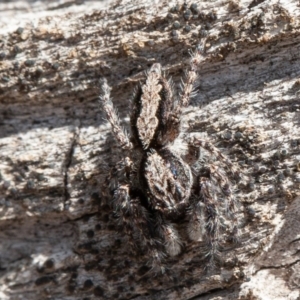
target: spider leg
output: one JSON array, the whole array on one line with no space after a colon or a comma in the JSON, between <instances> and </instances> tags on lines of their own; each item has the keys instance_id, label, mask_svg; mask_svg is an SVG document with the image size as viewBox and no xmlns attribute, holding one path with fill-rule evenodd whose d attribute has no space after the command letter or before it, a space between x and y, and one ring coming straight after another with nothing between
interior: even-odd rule
<instances>
[{"instance_id":1,"label":"spider leg","mask_svg":"<svg viewBox=\"0 0 300 300\"><path fill-rule=\"evenodd\" d=\"M134 198L130 198L130 188L128 184L120 184L116 190L113 197L113 204L115 212L119 218L120 223L123 227L126 234L131 237L131 242L135 248L142 246L143 250L151 251L158 246L159 241L155 240L153 236L154 225L146 209L141 205L141 201L138 197ZM153 258L157 254L153 253Z\"/></svg>"},{"instance_id":2,"label":"spider leg","mask_svg":"<svg viewBox=\"0 0 300 300\"><path fill-rule=\"evenodd\" d=\"M120 146L124 149L132 149L132 144L129 139L128 135L124 128L122 128L116 109L115 109L111 100L110 95L111 87L107 84L107 80L103 78L102 85L102 94L100 97L100 102L106 114L107 119L111 125L112 127L112 131L114 135Z\"/></svg>"},{"instance_id":3,"label":"spider leg","mask_svg":"<svg viewBox=\"0 0 300 300\"><path fill-rule=\"evenodd\" d=\"M209 179L204 177L200 177L199 181L200 189L199 193L200 199L204 205L205 224L205 228L207 244L207 249L205 254L206 258L210 261L210 264L213 264L215 259L219 256L219 244L220 222L218 206L218 202L211 183Z\"/></svg>"},{"instance_id":4,"label":"spider leg","mask_svg":"<svg viewBox=\"0 0 300 300\"><path fill-rule=\"evenodd\" d=\"M166 252L171 256L175 256L179 254L181 251L182 243L179 236L179 233L171 222L167 221L162 213L157 211L155 214L155 218L157 221L157 226L156 226L158 234L161 238L165 247Z\"/></svg>"},{"instance_id":5,"label":"spider leg","mask_svg":"<svg viewBox=\"0 0 300 300\"><path fill-rule=\"evenodd\" d=\"M198 46L197 50L191 55L190 64L190 70L186 73L184 82L182 81L180 98L176 106L170 113L168 119L169 127L175 132L177 132L177 135L173 137L173 141L177 137L180 131L179 129L180 125L180 119L182 114L182 110L189 105L190 100L194 95L193 91L195 82L197 78L197 69L198 65L205 60L205 45L206 41L204 38Z\"/></svg>"},{"instance_id":6,"label":"spider leg","mask_svg":"<svg viewBox=\"0 0 300 300\"><path fill-rule=\"evenodd\" d=\"M163 250L163 245L155 230L156 225L148 211L143 205L139 194L133 192L130 183L130 178L133 171L133 162L127 157L120 161L113 169L107 181L109 184L109 189L113 194L112 206L119 223L122 227L124 231L129 237L129 242L134 249L138 249L140 250L149 257L150 265L155 268L158 266L162 265L164 251Z\"/></svg>"},{"instance_id":7,"label":"spider leg","mask_svg":"<svg viewBox=\"0 0 300 300\"><path fill-rule=\"evenodd\" d=\"M191 207L187 210L187 212L189 216L189 224L187 230L189 236L191 240L198 241L203 241L205 237L205 225L206 219L205 221L204 207L204 203L199 200L199 196L198 196L194 198L196 199L192 199Z\"/></svg>"},{"instance_id":8,"label":"spider leg","mask_svg":"<svg viewBox=\"0 0 300 300\"><path fill-rule=\"evenodd\" d=\"M236 177L240 177L240 172L228 158L209 142L194 137L188 140L190 156L195 156L189 159L191 161L195 161L199 155L199 151L196 150L196 148L202 147L218 160L219 166L216 164L207 164L201 168L203 174L198 176L197 182L198 186L196 190L196 197L198 197L198 202L196 201L192 204L193 208L191 211L191 219L189 229L189 235L192 240L202 240L204 235L208 241L208 246L207 256L212 260L213 256L218 256L219 240L220 231L226 227L225 223L220 221L220 214L224 215L228 222L232 232L235 236L238 230L236 213L237 211L237 202L232 193L232 186L228 178L229 177L225 169L230 173Z\"/></svg>"},{"instance_id":9,"label":"spider leg","mask_svg":"<svg viewBox=\"0 0 300 300\"><path fill-rule=\"evenodd\" d=\"M243 177L239 169L233 164L231 160L227 157L217 148L211 143L205 140L194 137L193 137L186 139L189 148L189 152L194 154L195 156L192 158L187 159L191 161L196 161L198 158L199 151L196 151L196 149L202 148L209 152L212 156L216 158L220 164L224 166L232 175L235 179L239 179Z\"/></svg>"},{"instance_id":10,"label":"spider leg","mask_svg":"<svg viewBox=\"0 0 300 300\"><path fill-rule=\"evenodd\" d=\"M242 175L238 167L235 166L229 158L225 156L222 152L211 143L207 141L193 137L187 140L190 149L197 147L199 149L200 147L204 149L209 152L212 156L216 158L219 164L224 166L224 168L214 165L208 165L207 168L211 179L213 180L214 186L218 187L224 198L225 211L226 215L234 221L236 220L235 216L237 209L237 201L233 196L232 189L232 185L227 176L225 169L231 174L233 178L238 180L242 178Z\"/></svg>"},{"instance_id":11,"label":"spider leg","mask_svg":"<svg viewBox=\"0 0 300 300\"><path fill-rule=\"evenodd\" d=\"M166 79L162 73L161 65L157 63L152 66L148 72L146 82L142 85L138 87L132 102L133 103L131 119L131 127L134 139L145 149L149 149L158 145L163 146L173 142L178 136L180 132L180 121L183 108L188 106L190 99L193 95L193 91L194 83L197 77L197 67L205 58L204 54L205 40L203 40L195 52L191 55L190 66L190 70L186 74L186 79L182 86L182 92L177 104L174 100L172 81Z\"/></svg>"}]
</instances>

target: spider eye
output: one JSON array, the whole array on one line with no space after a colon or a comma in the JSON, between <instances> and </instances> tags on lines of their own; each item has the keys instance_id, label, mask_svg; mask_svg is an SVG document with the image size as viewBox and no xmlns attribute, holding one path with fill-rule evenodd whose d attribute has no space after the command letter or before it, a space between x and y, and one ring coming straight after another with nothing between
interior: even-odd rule
<instances>
[{"instance_id":1,"label":"spider eye","mask_svg":"<svg viewBox=\"0 0 300 300\"><path fill-rule=\"evenodd\" d=\"M172 166L170 168L172 175L173 173L173 178L176 180L178 177L178 173L176 167Z\"/></svg>"}]
</instances>

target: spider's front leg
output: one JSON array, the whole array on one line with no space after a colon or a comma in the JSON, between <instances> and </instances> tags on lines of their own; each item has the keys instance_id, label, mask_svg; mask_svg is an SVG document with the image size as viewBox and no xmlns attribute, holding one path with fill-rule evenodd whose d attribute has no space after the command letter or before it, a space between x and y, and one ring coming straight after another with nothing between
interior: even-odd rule
<instances>
[{"instance_id":1,"label":"spider's front leg","mask_svg":"<svg viewBox=\"0 0 300 300\"><path fill-rule=\"evenodd\" d=\"M232 234L235 235L237 231L237 217L236 219L237 204L232 192L233 188L229 178L229 174L240 178L240 172L228 158L219 150L209 142L194 137L187 140L189 147L189 162L196 162L199 158L199 149L202 148L206 150L210 156L218 160L210 163L201 163L193 170L196 174L196 179L194 191L194 195L195 201L192 201L191 220L189 228L189 234L192 240L202 240L205 236L208 246L206 254L209 259L213 262L213 257L218 256L220 240L219 241L220 232L230 226Z\"/></svg>"},{"instance_id":2,"label":"spider's front leg","mask_svg":"<svg viewBox=\"0 0 300 300\"><path fill-rule=\"evenodd\" d=\"M113 194L112 206L115 214L122 229L129 238L129 242L133 248L141 251L149 257L150 264L154 267L161 265L164 251L162 242L155 233L155 229L156 225L152 217L148 211L142 204L143 193L133 186L132 187L133 178L135 175L134 167L131 159L127 157L121 160L112 170L106 182L111 195Z\"/></svg>"},{"instance_id":3,"label":"spider's front leg","mask_svg":"<svg viewBox=\"0 0 300 300\"><path fill-rule=\"evenodd\" d=\"M199 157L199 152L200 148L206 150L210 155L212 157L216 160L219 166L212 170L218 179L217 179L225 194L231 194L231 190L227 190L230 188L230 183L227 174L230 174L232 178L238 181L243 177L241 172L239 168L225 155L217 148L210 142L206 140L197 138L196 137L192 137L185 140L188 144L190 158L191 162L195 162ZM232 209L234 210L235 203L232 203Z\"/></svg>"}]
</instances>

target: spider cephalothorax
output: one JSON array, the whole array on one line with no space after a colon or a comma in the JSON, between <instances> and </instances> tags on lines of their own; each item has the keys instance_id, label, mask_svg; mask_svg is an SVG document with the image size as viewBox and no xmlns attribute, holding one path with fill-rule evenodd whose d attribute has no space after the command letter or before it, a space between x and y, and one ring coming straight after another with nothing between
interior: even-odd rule
<instances>
[{"instance_id":1,"label":"spider cephalothorax","mask_svg":"<svg viewBox=\"0 0 300 300\"><path fill-rule=\"evenodd\" d=\"M150 255L155 263L160 263L161 259L167 254L174 256L180 253L182 246L181 240L176 229L176 224L183 220L188 220L187 231L190 238L197 241L206 240L207 244L206 256L213 258L217 255L220 238L219 234L226 226L223 219L235 221L235 201L232 196L231 185L228 179L228 173L239 175L231 161L209 142L195 137L185 138L186 149L185 153L175 152L173 145L180 133L180 122L182 111L189 103L196 77L196 68L203 59L204 42L191 57L191 69L187 72L185 82L182 86L182 92L178 100L173 93L172 83L163 76L160 64L156 63L148 71L145 82L140 84L135 93L132 103L132 112L130 120L131 128L131 137L122 128L110 98L110 88L104 79L102 86L103 93L100 98L103 108L112 127L113 134L120 146L124 151L124 157L111 171L107 178L104 190L109 190L104 195L112 198L111 202L114 210L125 232L129 236L132 243L144 252ZM205 149L216 160L211 163L201 163L199 156L199 148Z\"/></svg>"}]
</instances>

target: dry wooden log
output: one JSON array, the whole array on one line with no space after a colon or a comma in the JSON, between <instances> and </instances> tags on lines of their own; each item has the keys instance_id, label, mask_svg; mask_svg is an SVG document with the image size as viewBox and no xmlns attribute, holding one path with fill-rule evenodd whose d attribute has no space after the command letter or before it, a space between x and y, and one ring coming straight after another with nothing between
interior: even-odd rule
<instances>
[{"instance_id":1,"label":"dry wooden log","mask_svg":"<svg viewBox=\"0 0 300 300\"><path fill-rule=\"evenodd\" d=\"M300 51L299 2L294 0L276 1L239 0L219 1L177 1L117 0L110 3L75 1L13 2L0 4L0 270L0 299L261 299L299 299L300 279L300 100ZM126 238L118 229L110 209L101 197L101 188L108 169L118 161L120 153L98 104L100 78L105 77L113 88L112 95L125 126L127 126L132 91L147 69L155 62L159 62L178 85L188 65L189 55L203 37L207 37L207 51L211 57L199 68L198 94L184 113L183 126L186 130L207 136L234 161L240 164L247 177L247 183L238 185L237 196L241 203L240 211L241 243L223 252L223 266L206 271L199 252L199 245L187 241L182 255L167 261L167 272L154 277L147 267L147 257L133 255L128 247Z\"/></svg>"}]
</instances>

